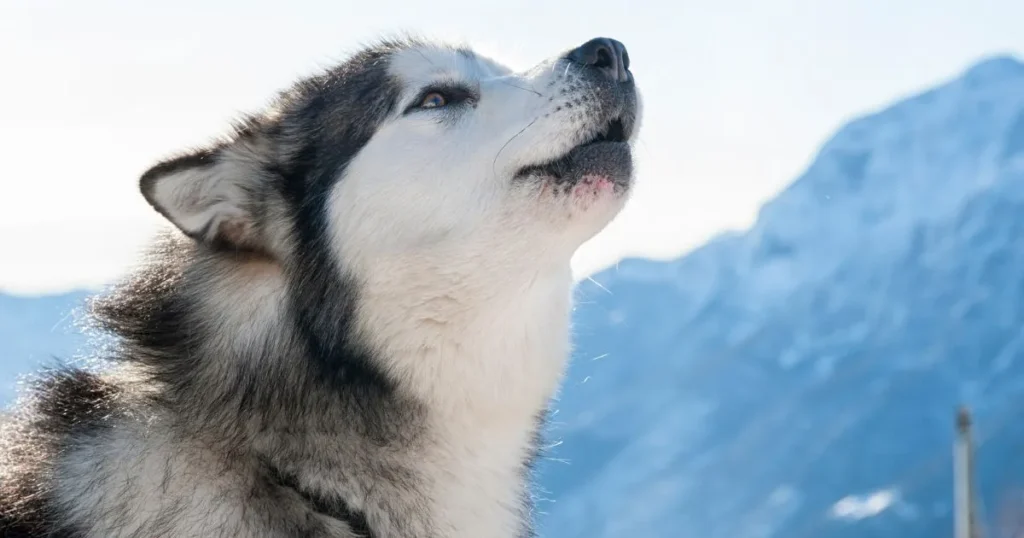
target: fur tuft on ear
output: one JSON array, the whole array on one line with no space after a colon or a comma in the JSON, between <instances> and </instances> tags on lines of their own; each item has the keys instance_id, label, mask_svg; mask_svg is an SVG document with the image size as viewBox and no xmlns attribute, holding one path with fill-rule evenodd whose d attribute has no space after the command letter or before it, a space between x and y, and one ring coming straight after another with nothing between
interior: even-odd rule
<instances>
[{"instance_id":1,"label":"fur tuft on ear","mask_svg":"<svg viewBox=\"0 0 1024 538\"><path fill-rule=\"evenodd\" d=\"M266 245L260 231L261 193L267 188L267 180L259 159L245 141L237 140L158 163L143 174L140 180L141 192L150 205L188 236L199 242L237 250L263 250Z\"/></svg>"}]
</instances>

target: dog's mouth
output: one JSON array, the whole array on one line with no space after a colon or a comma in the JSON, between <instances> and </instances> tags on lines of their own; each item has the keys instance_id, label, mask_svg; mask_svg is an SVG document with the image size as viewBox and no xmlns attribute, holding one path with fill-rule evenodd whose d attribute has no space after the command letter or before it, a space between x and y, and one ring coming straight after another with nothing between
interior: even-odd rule
<instances>
[{"instance_id":1,"label":"dog's mouth","mask_svg":"<svg viewBox=\"0 0 1024 538\"><path fill-rule=\"evenodd\" d=\"M586 175L606 178L614 184L626 185L632 173L632 160L629 142L632 125L621 117L616 117L604 124L592 137L573 147L561 156L547 162L523 167L515 176L519 178L539 177L559 183L574 183Z\"/></svg>"},{"instance_id":2,"label":"dog's mouth","mask_svg":"<svg viewBox=\"0 0 1024 538\"><path fill-rule=\"evenodd\" d=\"M602 131L592 140L587 142L586 144L590 144L602 142L627 142L628 138L624 124L621 118L616 118L607 124L606 128Z\"/></svg>"}]
</instances>

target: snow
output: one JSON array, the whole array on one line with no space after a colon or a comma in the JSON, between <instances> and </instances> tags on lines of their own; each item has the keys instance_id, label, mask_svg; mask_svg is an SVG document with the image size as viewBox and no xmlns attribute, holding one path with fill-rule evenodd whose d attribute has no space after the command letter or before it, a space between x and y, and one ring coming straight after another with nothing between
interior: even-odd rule
<instances>
[{"instance_id":1,"label":"snow","mask_svg":"<svg viewBox=\"0 0 1024 538\"><path fill-rule=\"evenodd\" d=\"M832 516L841 519L848 519L857 520L876 516L891 507L897 498L897 491L890 489L886 489L862 496L849 496L845 497L833 505L831 512Z\"/></svg>"}]
</instances>

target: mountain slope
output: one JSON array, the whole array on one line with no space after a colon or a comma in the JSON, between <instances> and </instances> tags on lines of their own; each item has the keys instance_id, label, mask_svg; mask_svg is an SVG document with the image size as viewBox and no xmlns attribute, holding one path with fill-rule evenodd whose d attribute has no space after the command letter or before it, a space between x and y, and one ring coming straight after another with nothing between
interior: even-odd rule
<instances>
[{"instance_id":1,"label":"mountain slope","mask_svg":"<svg viewBox=\"0 0 1024 538\"><path fill-rule=\"evenodd\" d=\"M959 401L972 405L979 423L981 490L992 507L1006 488L1024 484L1024 466L1008 454L1024 440L1024 429L1015 422L1024 400L1024 64L1002 56L981 62L950 83L848 124L827 142L803 175L762 210L755 225L745 233L724 236L674 263L628 260L581 287L576 327L581 338L550 438L559 442L539 471L550 502L543 505L544 536L674 536L731 537L868 536L931 537L950 533L952 415Z\"/></svg>"}]
</instances>

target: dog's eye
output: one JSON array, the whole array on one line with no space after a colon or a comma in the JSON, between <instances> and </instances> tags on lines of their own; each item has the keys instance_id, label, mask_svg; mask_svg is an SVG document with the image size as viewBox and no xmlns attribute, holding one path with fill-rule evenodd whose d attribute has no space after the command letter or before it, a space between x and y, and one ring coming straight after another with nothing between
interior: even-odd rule
<instances>
[{"instance_id":1,"label":"dog's eye","mask_svg":"<svg viewBox=\"0 0 1024 538\"><path fill-rule=\"evenodd\" d=\"M424 96L419 105L420 108L436 108L445 106L449 102L445 95L439 92L430 92Z\"/></svg>"},{"instance_id":2,"label":"dog's eye","mask_svg":"<svg viewBox=\"0 0 1024 538\"><path fill-rule=\"evenodd\" d=\"M442 84L424 88L415 100L412 100L405 110L405 115L428 109L446 110L450 108L462 107L464 105L476 106L477 96L473 91L462 86L451 84Z\"/></svg>"}]
</instances>

